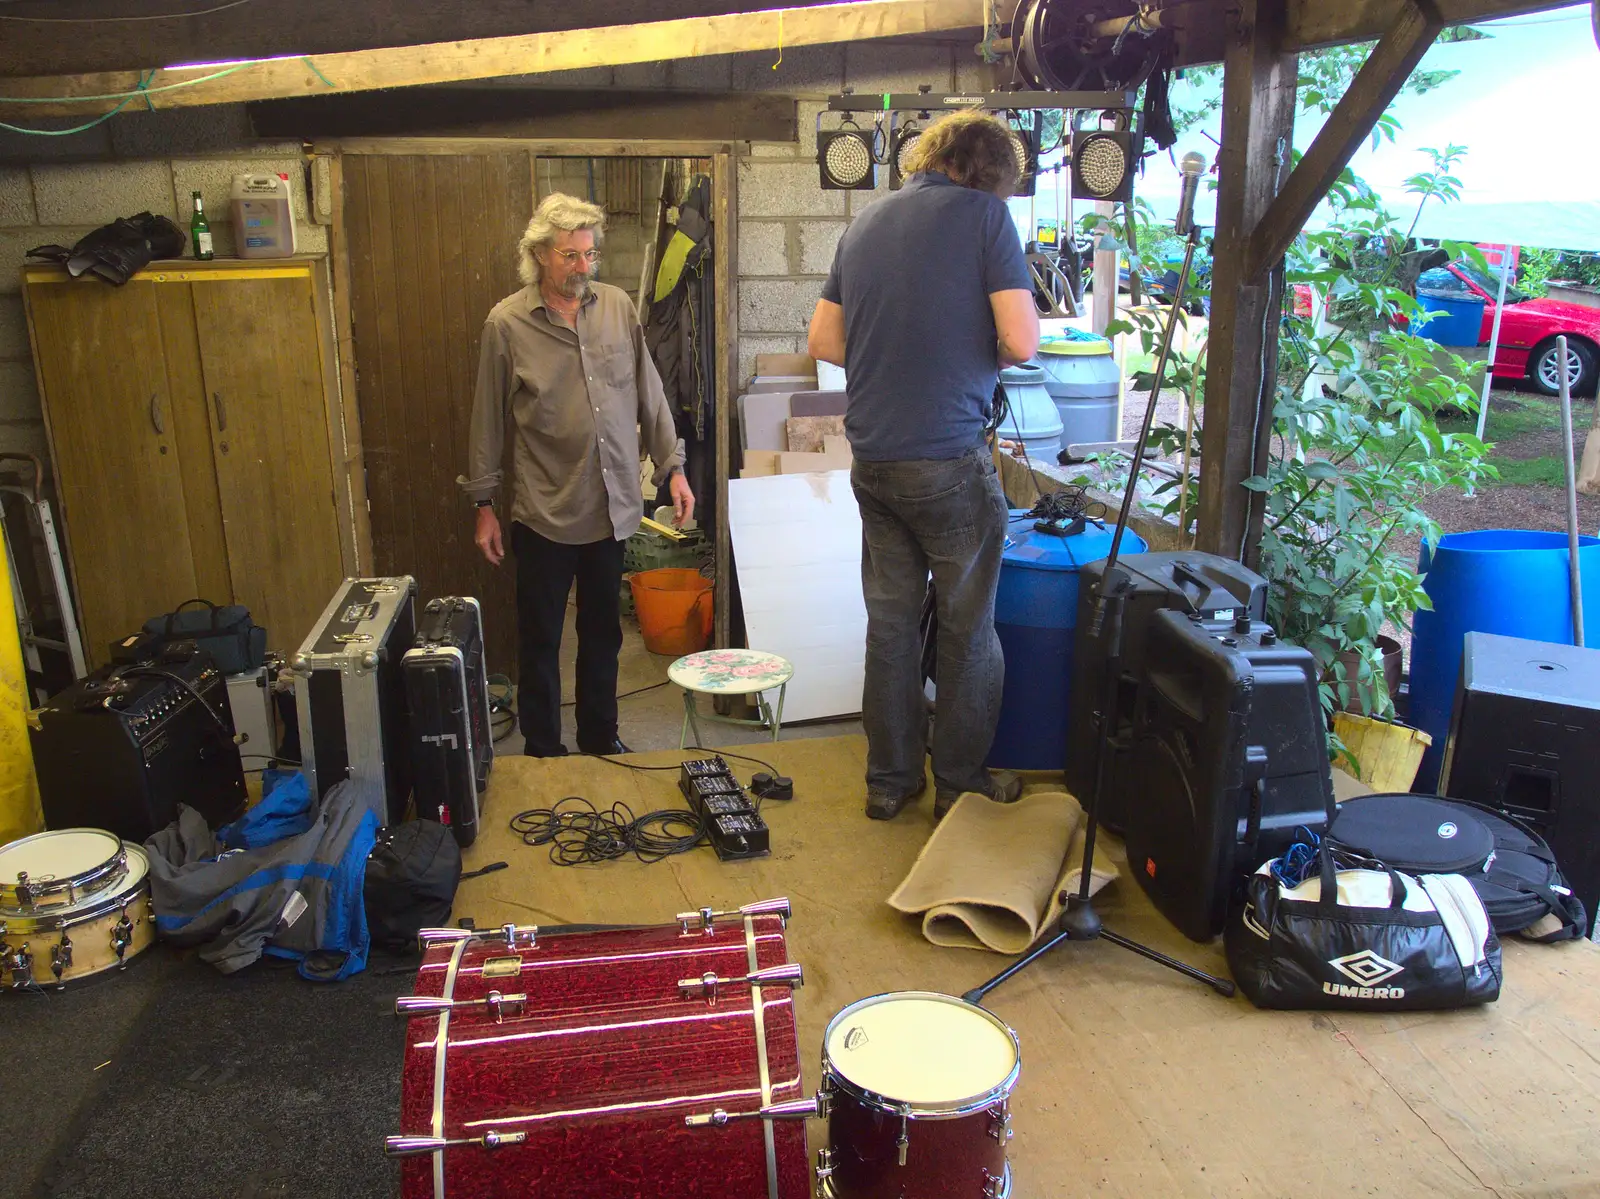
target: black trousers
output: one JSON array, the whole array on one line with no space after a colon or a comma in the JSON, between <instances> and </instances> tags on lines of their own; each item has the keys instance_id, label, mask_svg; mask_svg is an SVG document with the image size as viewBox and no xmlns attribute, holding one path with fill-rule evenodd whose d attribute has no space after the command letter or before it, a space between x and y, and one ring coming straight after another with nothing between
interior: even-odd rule
<instances>
[{"instance_id":1,"label":"black trousers","mask_svg":"<svg viewBox=\"0 0 1600 1199\"><path fill-rule=\"evenodd\" d=\"M584 752L609 752L618 735L617 710L618 655L621 647L620 600L624 543L613 539L574 545L552 542L518 522L511 525L511 547L516 559L519 650L518 713L527 754L551 757L565 752L561 737L561 691L559 655L567 603L574 579L577 584L577 638L576 719L578 748Z\"/></svg>"}]
</instances>

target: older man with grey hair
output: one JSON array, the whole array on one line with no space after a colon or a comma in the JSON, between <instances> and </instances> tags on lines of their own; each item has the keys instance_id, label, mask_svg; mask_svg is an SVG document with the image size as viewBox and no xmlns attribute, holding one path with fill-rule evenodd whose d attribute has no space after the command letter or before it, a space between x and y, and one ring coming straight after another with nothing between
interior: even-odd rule
<instances>
[{"instance_id":1,"label":"older man with grey hair","mask_svg":"<svg viewBox=\"0 0 1600 1199\"><path fill-rule=\"evenodd\" d=\"M616 691L621 633L619 605L624 542L641 525L643 498L639 470L641 439L656 467L655 486L668 481L679 525L692 515L695 500L682 471L683 450L664 391L627 293L593 279L605 220L602 208L557 192L541 201L517 247L524 288L495 305L484 326L470 431L469 468L459 483L477 506L475 542L490 564L501 565L506 547L496 504L502 490L504 438L508 423L514 431L510 542L516 561L519 648L518 713L527 755L563 756L559 654L569 591L577 584L576 730L579 752L602 754L628 752L618 736Z\"/></svg>"}]
</instances>

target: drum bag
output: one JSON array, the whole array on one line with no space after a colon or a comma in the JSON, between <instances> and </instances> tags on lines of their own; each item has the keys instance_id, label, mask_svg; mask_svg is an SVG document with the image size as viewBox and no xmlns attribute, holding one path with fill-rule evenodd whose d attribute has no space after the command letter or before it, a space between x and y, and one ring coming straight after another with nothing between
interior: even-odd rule
<instances>
[{"instance_id":1,"label":"drum bag","mask_svg":"<svg viewBox=\"0 0 1600 1199\"><path fill-rule=\"evenodd\" d=\"M1247 881L1247 902L1233 911L1225 929L1225 948L1234 980L1252 1003L1261 1008L1378 1011L1456 1008L1497 1000L1501 983L1501 948L1477 894L1459 875L1406 876L1392 870L1337 870L1325 842L1319 854L1318 873L1297 887L1286 886L1266 864Z\"/></svg>"},{"instance_id":2,"label":"drum bag","mask_svg":"<svg viewBox=\"0 0 1600 1199\"><path fill-rule=\"evenodd\" d=\"M447 925L462 872L460 849L452 830L437 821L415 820L382 830L367 865L364 888L367 923L373 945L399 952L415 950L420 929Z\"/></svg>"},{"instance_id":3,"label":"drum bag","mask_svg":"<svg viewBox=\"0 0 1600 1199\"><path fill-rule=\"evenodd\" d=\"M157 935L180 946L198 947L199 956L227 974L244 968L265 953L299 961L301 976L317 981L336 981L365 968L369 939L362 898L364 870L378 830L369 784L347 779L326 792L307 831L255 849L224 852L199 812L180 805L178 820L146 840Z\"/></svg>"}]
</instances>

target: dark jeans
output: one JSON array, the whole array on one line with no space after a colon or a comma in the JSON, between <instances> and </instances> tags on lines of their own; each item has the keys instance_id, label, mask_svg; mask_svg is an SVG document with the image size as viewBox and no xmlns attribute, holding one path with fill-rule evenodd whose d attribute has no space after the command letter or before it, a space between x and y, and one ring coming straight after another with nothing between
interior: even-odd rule
<instances>
[{"instance_id":1,"label":"dark jeans","mask_svg":"<svg viewBox=\"0 0 1600 1199\"><path fill-rule=\"evenodd\" d=\"M559 655L568 597L575 578L577 583L577 637L576 719L578 747L584 752L609 752L618 735L617 700L618 655L621 647L620 598L624 543L612 539L575 545L552 542L518 522L511 525L511 547L516 559L519 653L518 713L527 753L543 757L563 753L561 734L561 693Z\"/></svg>"},{"instance_id":2,"label":"dark jeans","mask_svg":"<svg viewBox=\"0 0 1600 1199\"><path fill-rule=\"evenodd\" d=\"M867 786L897 796L915 791L922 784L927 725L921 656L920 616L931 572L937 596L937 702L931 751L937 787L988 792L991 786L984 767L998 721L1004 669L1002 650L994 626L994 603L1007 525L1007 506L989 450L979 449L957 459L854 463L851 477L863 524L862 579L868 620L863 717L868 743Z\"/></svg>"}]
</instances>

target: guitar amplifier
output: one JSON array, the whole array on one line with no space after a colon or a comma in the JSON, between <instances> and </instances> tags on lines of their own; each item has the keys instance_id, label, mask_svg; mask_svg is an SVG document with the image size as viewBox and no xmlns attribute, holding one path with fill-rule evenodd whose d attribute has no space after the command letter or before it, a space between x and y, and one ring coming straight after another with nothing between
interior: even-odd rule
<instances>
[{"instance_id":1,"label":"guitar amplifier","mask_svg":"<svg viewBox=\"0 0 1600 1199\"><path fill-rule=\"evenodd\" d=\"M405 653L402 663L409 714L410 747L417 816L449 826L462 847L472 844L479 827L480 802L494 758L480 604L471 597L444 597L426 603L414 646Z\"/></svg>"},{"instance_id":2,"label":"guitar amplifier","mask_svg":"<svg viewBox=\"0 0 1600 1199\"><path fill-rule=\"evenodd\" d=\"M1315 660L1308 650L1279 641L1271 627L1242 616L1229 628L1165 609L1151 616L1128 763L1130 790L1139 800L1127 810L1125 840L1129 868L1158 909L1189 938L1206 942L1221 933L1235 888L1263 861L1285 852L1302 824L1316 832L1326 826L1335 806Z\"/></svg>"},{"instance_id":3,"label":"guitar amplifier","mask_svg":"<svg viewBox=\"0 0 1600 1199\"><path fill-rule=\"evenodd\" d=\"M302 768L314 802L346 777L368 783L366 794L385 797L382 810L374 809L380 823L385 826L403 818L412 791L405 687L401 659L415 641L415 580L410 576L345 580L291 661L294 673Z\"/></svg>"},{"instance_id":4,"label":"guitar amplifier","mask_svg":"<svg viewBox=\"0 0 1600 1199\"><path fill-rule=\"evenodd\" d=\"M138 844L176 819L179 802L196 810L214 827L236 818L247 804L247 793L224 680L210 656L189 643L175 643L158 658L102 668L71 685L39 710L30 738L44 815L48 828L100 827Z\"/></svg>"},{"instance_id":5,"label":"guitar amplifier","mask_svg":"<svg viewBox=\"0 0 1600 1199\"><path fill-rule=\"evenodd\" d=\"M1122 652L1113 722L1111 755L1098 813L1101 825L1120 833L1136 797L1130 785L1129 753L1132 742L1132 715L1137 704L1152 616L1163 610L1196 615L1224 630L1243 613L1255 621L1266 620L1267 584L1264 578L1233 559L1197 551L1165 551L1120 556L1118 565L1126 571L1130 588L1125 592ZM1090 635L1096 598L1105 564L1103 560L1083 566L1080 579L1068 743L1064 766L1067 789L1087 805L1094 783L1098 732L1091 715L1102 705L1106 651L1102 643Z\"/></svg>"},{"instance_id":6,"label":"guitar amplifier","mask_svg":"<svg viewBox=\"0 0 1600 1199\"><path fill-rule=\"evenodd\" d=\"M1592 931L1600 932L1596 911L1600 903L1600 650L1471 631L1464 638L1462 669L1441 771L1440 794L1481 804L1531 825L1547 842L1566 881L1590 915Z\"/></svg>"}]
</instances>

